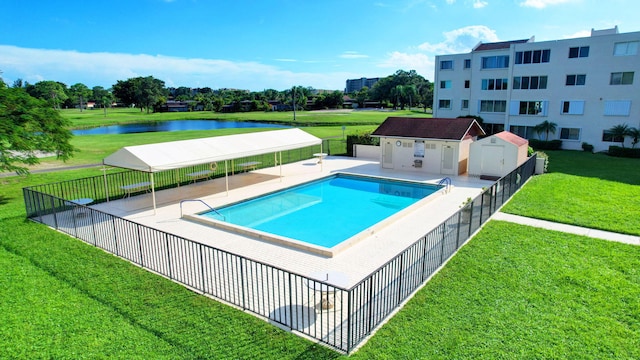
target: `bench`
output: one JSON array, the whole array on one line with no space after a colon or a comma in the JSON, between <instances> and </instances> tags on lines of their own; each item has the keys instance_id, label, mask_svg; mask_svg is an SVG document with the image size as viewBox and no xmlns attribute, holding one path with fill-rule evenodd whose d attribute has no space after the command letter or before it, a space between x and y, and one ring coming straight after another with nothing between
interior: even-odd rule
<instances>
[{"instance_id":1,"label":"bench","mask_svg":"<svg viewBox=\"0 0 640 360\"><path fill-rule=\"evenodd\" d=\"M79 206L86 206L92 203L93 203L94 199L90 198L80 198L76 199L68 200L64 203L69 206L74 206L72 207L76 208ZM77 217L86 215L85 211L80 208L76 214Z\"/></svg>"},{"instance_id":2,"label":"bench","mask_svg":"<svg viewBox=\"0 0 640 360\"><path fill-rule=\"evenodd\" d=\"M126 185L119 187L126 192L125 198L131 196L131 194L143 191L149 192L151 184L150 182L141 182L139 183L132 184Z\"/></svg>"},{"instance_id":3,"label":"bench","mask_svg":"<svg viewBox=\"0 0 640 360\"><path fill-rule=\"evenodd\" d=\"M257 169L257 166L262 163L258 161L249 161L251 162L247 162L238 164L236 165L241 169L246 172L246 171L253 170Z\"/></svg>"},{"instance_id":4,"label":"bench","mask_svg":"<svg viewBox=\"0 0 640 360\"><path fill-rule=\"evenodd\" d=\"M194 184L197 180L204 178L209 178L210 175L214 173L212 170L201 170L203 171L199 171L186 174L188 177L192 178Z\"/></svg>"}]
</instances>

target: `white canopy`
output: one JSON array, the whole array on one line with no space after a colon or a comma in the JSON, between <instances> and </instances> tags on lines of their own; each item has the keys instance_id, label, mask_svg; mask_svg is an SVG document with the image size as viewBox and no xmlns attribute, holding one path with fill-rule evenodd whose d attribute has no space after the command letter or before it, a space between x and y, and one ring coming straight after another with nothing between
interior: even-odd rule
<instances>
[{"instance_id":1,"label":"white canopy","mask_svg":"<svg viewBox=\"0 0 640 360\"><path fill-rule=\"evenodd\" d=\"M103 164L111 166L147 172L155 172L232 159L268 153L272 153L321 144L322 140L299 129L288 129L196 139L125 147L103 159Z\"/></svg>"}]
</instances>

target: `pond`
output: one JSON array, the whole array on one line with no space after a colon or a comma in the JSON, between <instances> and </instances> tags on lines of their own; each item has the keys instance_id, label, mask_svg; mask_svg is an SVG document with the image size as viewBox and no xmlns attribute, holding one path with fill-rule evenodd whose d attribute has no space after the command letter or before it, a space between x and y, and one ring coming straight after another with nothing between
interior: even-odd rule
<instances>
[{"instance_id":1,"label":"pond","mask_svg":"<svg viewBox=\"0 0 640 360\"><path fill-rule=\"evenodd\" d=\"M92 128L72 130L72 133L77 136L90 135L122 134L133 133L158 132L165 132L189 130L207 130L237 128L290 128L290 126L285 125L260 122L230 121L209 120L173 120L169 121L165 121L127 124L104 126Z\"/></svg>"}]
</instances>

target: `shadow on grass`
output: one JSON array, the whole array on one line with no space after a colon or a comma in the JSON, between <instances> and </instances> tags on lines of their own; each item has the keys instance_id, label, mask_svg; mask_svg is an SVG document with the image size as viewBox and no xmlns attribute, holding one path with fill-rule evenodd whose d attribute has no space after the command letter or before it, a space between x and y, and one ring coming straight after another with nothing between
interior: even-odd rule
<instances>
[{"instance_id":1,"label":"shadow on grass","mask_svg":"<svg viewBox=\"0 0 640 360\"><path fill-rule=\"evenodd\" d=\"M9 202L14 199L12 198L1 195L0 196L0 205L5 205L9 203Z\"/></svg>"},{"instance_id":2,"label":"shadow on grass","mask_svg":"<svg viewBox=\"0 0 640 360\"><path fill-rule=\"evenodd\" d=\"M604 180L611 181L633 185L640 185L640 171L635 170L640 167L640 159L614 157L601 153L594 154L582 151L559 150L561 151L545 151L549 156L548 172L552 172L584 177L597 178Z\"/></svg>"}]
</instances>

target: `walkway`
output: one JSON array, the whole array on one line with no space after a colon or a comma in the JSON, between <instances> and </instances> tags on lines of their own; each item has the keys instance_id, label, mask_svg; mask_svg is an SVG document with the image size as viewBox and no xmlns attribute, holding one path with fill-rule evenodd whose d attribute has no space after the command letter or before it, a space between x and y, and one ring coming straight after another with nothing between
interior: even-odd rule
<instances>
[{"instance_id":1,"label":"walkway","mask_svg":"<svg viewBox=\"0 0 640 360\"><path fill-rule=\"evenodd\" d=\"M581 235L594 238L601 239L635 245L640 245L640 236L636 236L616 233L570 225L558 223L542 220L509 214L501 212L496 212L491 219L506 221L535 227Z\"/></svg>"}]
</instances>

